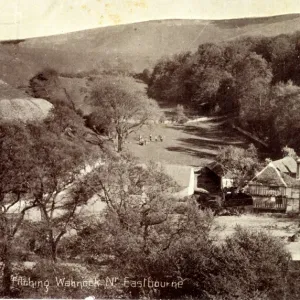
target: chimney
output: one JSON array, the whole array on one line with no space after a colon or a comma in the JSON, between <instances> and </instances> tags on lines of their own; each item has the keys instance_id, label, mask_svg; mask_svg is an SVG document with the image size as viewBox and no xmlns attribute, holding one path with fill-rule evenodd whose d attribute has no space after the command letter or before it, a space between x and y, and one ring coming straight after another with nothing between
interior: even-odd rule
<instances>
[{"instance_id":1,"label":"chimney","mask_svg":"<svg viewBox=\"0 0 300 300\"><path fill-rule=\"evenodd\" d=\"M296 180L300 180L300 158L298 158L296 162L297 162L297 169L296 176Z\"/></svg>"}]
</instances>

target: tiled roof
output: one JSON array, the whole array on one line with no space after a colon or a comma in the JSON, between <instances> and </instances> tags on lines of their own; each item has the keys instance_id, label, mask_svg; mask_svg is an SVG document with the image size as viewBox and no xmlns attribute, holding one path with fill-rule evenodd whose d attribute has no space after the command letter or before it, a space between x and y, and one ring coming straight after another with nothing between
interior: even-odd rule
<instances>
[{"instance_id":1,"label":"tiled roof","mask_svg":"<svg viewBox=\"0 0 300 300\"><path fill-rule=\"evenodd\" d=\"M206 167L220 177L224 176L225 172L223 166L219 163L215 161L212 162L206 165Z\"/></svg>"}]
</instances>

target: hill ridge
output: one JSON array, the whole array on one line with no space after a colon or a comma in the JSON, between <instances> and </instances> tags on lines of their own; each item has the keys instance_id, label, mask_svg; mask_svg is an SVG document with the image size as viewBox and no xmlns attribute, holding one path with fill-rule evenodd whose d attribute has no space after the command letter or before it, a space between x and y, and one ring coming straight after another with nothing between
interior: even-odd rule
<instances>
[{"instance_id":1,"label":"hill ridge","mask_svg":"<svg viewBox=\"0 0 300 300\"><path fill-rule=\"evenodd\" d=\"M146 21L128 24L95 28L58 35L34 38L17 41L12 39L11 43L6 41L0 42L0 77L14 86L26 85L31 77L46 67L52 67L60 73L72 73L87 72L95 69L100 71L107 70L122 70L128 72L140 72L146 68L152 68L159 58L187 51L196 51L199 45L205 43L217 43L229 41L244 36L273 36L283 34L290 34L300 30L300 14L288 14L284 15L265 17L218 20L172 19Z\"/></svg>"},{"instance_id":2,"label":"hill ridge","mask_svg":"<svg viewBox=\"0 0 300 300\"><path fill-rule=\"evenodd\" d=\"M73 31L65 33L46 35L48 36L42 36L20 39L8 39L0 40L0 44L11 43L9 42L15 43L33 40L43 38L48 38L62 36L72 35L77 33L109 28L114 27L119 27L131 25L135 25L151 23L158 23L179 22L177 21L184 22L194 22L201 23L205 22L216 23L225 23L239 21L253 21L277 19L279 23L282 19L300 18L300 13L289 13L291 14L286 14L266 16L237 18L221 19L192 19L178 18L158 19L154 19L129 23L120 24L95 27L86 29Z\"/></svg>"}]
</instances>

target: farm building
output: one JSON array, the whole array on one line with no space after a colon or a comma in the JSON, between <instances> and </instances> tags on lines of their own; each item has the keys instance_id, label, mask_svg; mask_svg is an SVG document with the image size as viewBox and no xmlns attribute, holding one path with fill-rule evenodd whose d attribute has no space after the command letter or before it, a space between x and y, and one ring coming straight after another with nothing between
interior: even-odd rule
<instances>
[{"instance_id":1,"label":"farm building","mask_svg":"<svg viewBox=\"0 0 300 300\"><path fill-rule=\"evenodd\" d=\"M264 210L288 212L300 212L300 160L296 160L291 157L284 157L286 158L271 162L264 168L249 182L244 190L252 196L254 204L254 209L259 210Z\"/></svg>"},{"instance_id":2,"label":"farm building","mask_svg":"<svg viewBox=\"0 0 300 300\"><path fill-rule=\"evenodd\" d=\"M229 188L233 187L234 183L234 182L230 173L225 170L223 166L219 163L214 161L210 163L202 168L197 172L196 171L197 181L197 187L201 188L201 187L205 188L208 192L213 193L217 193L222 192L225 188Z\"/></svg>"}]
</instances>

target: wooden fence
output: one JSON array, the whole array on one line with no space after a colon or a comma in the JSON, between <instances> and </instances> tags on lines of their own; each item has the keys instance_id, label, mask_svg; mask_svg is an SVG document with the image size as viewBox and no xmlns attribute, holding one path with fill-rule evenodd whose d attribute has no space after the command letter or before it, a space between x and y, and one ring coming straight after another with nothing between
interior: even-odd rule
<instances>
[{"instance_id":1,"label":"wooden fence","mask_svg":"<svg viewBox=\"0 0 300 300\"><path fill-rule=\"evenodd\" d=\"M255 210L262 211L278 211L285 212L287 208L287 198L283 197L276 197L276 201L274 202L265 201L261 201L257 199L254 200L253 207Z\"/></svg>"}]
</instances>

